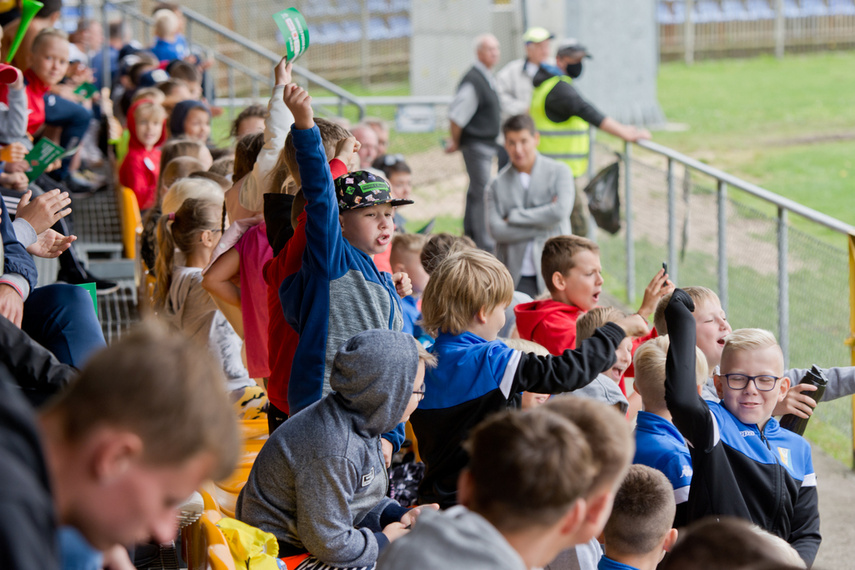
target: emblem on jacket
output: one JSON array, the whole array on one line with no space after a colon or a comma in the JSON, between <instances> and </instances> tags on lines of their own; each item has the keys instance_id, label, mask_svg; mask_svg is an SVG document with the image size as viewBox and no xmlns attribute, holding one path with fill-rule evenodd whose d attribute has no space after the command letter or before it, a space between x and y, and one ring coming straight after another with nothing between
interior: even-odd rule
<instances>
[{"instance_id":1,"label":"emblem on jacket","mask_svg":"<svg viewBox=\"0 0 855 570\"><path fill-rule=\"evenodd\" d=\"M375 471L373 467L372 467L370 472L362 476L362 481L361 486L364 487L370 485L373 480L375 476Z\"/></svg>"},{"instance_id":2,"label":"emblem on jacket","mask_svg":"<svg viewBox=\"0 0 855 570\"><path fill-rule=\"evenodd\" d=\"M782 464L787 467L792 468L790 459L791 455L790 454L790 450L787 448L777 447Z\"/></svg>"}]
</instances>

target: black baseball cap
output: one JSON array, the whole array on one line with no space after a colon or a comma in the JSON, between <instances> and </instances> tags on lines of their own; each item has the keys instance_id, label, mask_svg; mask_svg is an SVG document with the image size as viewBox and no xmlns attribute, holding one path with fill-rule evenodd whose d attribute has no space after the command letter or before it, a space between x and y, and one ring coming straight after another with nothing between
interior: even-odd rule
<instances>
[{"instance_id":1,"label":"black baseball cap","mask_svg":"<svg viewBox=\"0 0 855 570\"><path fill-rule=\"evenodd\" d=\"M348 173L336 179L334 183L340 211L350 210L388 203L394 206L413 204L412 200L398 199L392 198L390 186L386 180L369 171L361 170Z\"/></svg>"}]
</instances>

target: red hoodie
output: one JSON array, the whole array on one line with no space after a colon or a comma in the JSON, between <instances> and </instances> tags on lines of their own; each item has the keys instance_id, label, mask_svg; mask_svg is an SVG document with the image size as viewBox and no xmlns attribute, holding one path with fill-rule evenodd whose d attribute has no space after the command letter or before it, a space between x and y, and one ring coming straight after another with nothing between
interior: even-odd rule
<instances>
[{"instance_id":1,"label":"red hoodie","mask_svg":"<svg viewBox=\"0 0 855 570\"><path fill-rule=\"evenodd\" d=\"M289 413L288 398L288 385L293 359L300 336L285 321L279 295L279 288L286 277L300 271L302 259L306 244L305 228L306 224L306 215L303 211L298 218L298 224L293 235L282 250L271 260L266 263L263 270L264 279L269 288L267 297L269 318L268 328L269 338L269 355L270 373L267 388L268 399L276 408L284 413ZM347 167L341 160L332 159L329 164L333 180L347 173Z\"/></svg>"},{"instance_id":2,"label":"red hoodie","mask_svg":"<svg viewBox=\"0 0 855 570\"><path fill-rule=\"evenodd\" d=\"M576 322L585 312L578 307L549 299L522 304L515 306L516 325L520 338L533 341L545 347L552 355L561 355L566 349L576 349ZM646 341L658 336L654 327L646 336L633 339L631 351L633 355L638 347ZM634 369L632 365L624 372L624 376L634 377ZM623 376L619 384L622 391L626 394Z\"/></svg>"},{"instance_id":3,"label":"red hoodie","mask_svg":"<svg viewBox=\"0 0 855 570\"><path fill-rule=\"evenodd\" d=\"M516 325L520 338L538 343L545 347L552 355L561 355L565 350L576 348L576 320L585 313L578 307L549 299L520 304L515 307Z\"/></svg>"},{"instance_id":4,"label":"red hoodie","mask_svg":"<svg viewBox=\"0 0 855 570\"><path fill-rule=\"evenodd\" d=\"M139 105L153 101L144 99L134 103L129 109L127 115L127 122L130 135L128 152L121 166L119 173L120 184L129 188L135 193L140 210L146 210L155 205L158 179L160 171L161 146L167 139L166 120L164 119L161 135L159 140L151 150L147 150L137 137L135 112Z\"/></svg>"}]
</instances>

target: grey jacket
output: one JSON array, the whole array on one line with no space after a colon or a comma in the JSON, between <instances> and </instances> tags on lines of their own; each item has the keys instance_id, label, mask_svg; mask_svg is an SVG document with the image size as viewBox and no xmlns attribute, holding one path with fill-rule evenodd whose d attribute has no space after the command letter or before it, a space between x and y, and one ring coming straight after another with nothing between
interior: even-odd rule
<instances>
[{"instance_id":1,"label":"grey jacket","mask_svg":"<svg viewBox=\"0 0 855 570\"><path fill-rule=\"evenodd\" d=\"M28 106L27 102L26 89L8 89L8 102L5 109L0 110L0 143L5 144L9 144L13 142L20 142L30 150L32 147L32 143L27 135Z\"/></svg>"},{"instance_id":2,"label":"grey jacket","mask_svg":"<svg viewBox=\"0 0 855 570\"><path fill-rule=\"evenodd\" d=\"M400 421L411 397L418 364L418 351L412 336L387 330L370 330L352 337L339 350L334 359L330 382L333 392L290 418L272 434L260 452L237 502L236 518L275 535L280 545L280 557L307 551L326 564L341 567L360 567L374 564L382 547L389 543L380 531L385 525L399 520L406 510L386 495L388 484L379 436L395 428Z\"/></svg>"},{"instance_id":3,"label":"grey jacket","mask_svg":"<svg viewBox=\"0 0 855 570\"><path fill-rule=\"evenodd\" d=\"M390 545L378 562L376 570L433 570L437 569L450 570L526 570L526 565L519 555L498 531L486 519L462 506L455 506L443 512L426 510L421 513L411 532Z\"/></svg>"},{"instance_id":4,"label":"grey jacket","mask_svg":"<svg viewBox=\"0 0 855 570\"><path fill-rule=\"evenodd\" d=\"M520 183L518 171L509 162L488 185L486 192L488 227L491 235L496 242L496 256L510 271L514 284L518 282L526 248L529 241L534 240L533 254L539 291L545 290L545 284L541 275L540 265L543 246L546 240L551 237L571 234L570 215L574 203L575 191L573 175L567 165L538 154L532 170L529 188L526 192Z\"/></svg>"}]
</instances>

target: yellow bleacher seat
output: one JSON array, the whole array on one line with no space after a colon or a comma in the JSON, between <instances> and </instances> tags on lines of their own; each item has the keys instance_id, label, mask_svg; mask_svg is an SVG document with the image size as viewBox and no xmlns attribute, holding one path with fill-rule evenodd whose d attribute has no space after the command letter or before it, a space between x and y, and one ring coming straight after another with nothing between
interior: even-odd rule
<instances>
[{"instance_id":1,"label":"yellow bleacher seat","mask_svg":"<svg viewBox=\"0 0 855 570\"><path fill-rule=\"evenodd\" d=\"M118 203L122 232L122 240L125 258L132 259L136 259L136 245L139 238L142 234L142 220L140 211L136 196L133 191L129 188L123 186L118 188Z\"/></svg>"}]
</instances>

